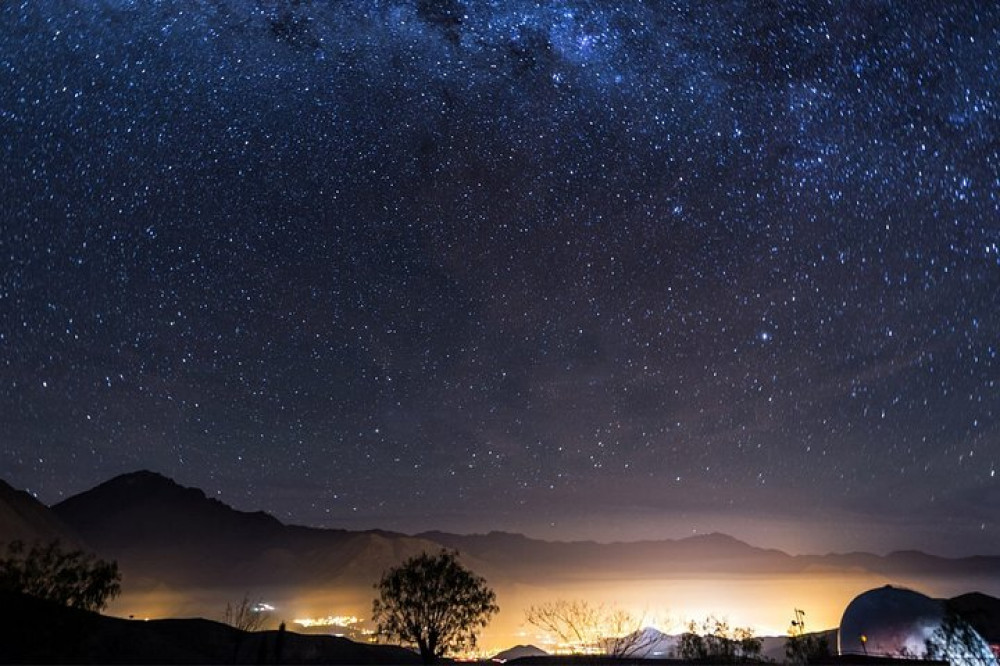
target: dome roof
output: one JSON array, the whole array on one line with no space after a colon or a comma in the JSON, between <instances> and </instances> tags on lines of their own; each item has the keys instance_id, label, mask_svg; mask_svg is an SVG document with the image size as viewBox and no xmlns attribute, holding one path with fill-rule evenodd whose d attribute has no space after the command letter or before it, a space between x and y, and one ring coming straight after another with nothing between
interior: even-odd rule
<instances>
[{"instance_id":1,"label":"dome roof","mask_svg":"<svg viewBox=\"0 0 1000 666\"><path fill-rule=\"evenodd\" d=\"M955 666L996 666L997 662L985 641L963 620L948 610L944 603L908 589L886 586L865 592L854 599L844 611L838 634L838 647L840 654L862 654L897 657L945 659Z\"/></svg>"}]
</instances>

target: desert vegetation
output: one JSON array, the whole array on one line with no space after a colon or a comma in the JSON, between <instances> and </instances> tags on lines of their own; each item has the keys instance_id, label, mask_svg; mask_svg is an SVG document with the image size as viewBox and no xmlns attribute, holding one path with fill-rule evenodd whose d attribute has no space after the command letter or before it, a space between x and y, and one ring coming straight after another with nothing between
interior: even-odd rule
<instances>
[{"instance_id":1,"label":"desert vegetation","mask_svg":"<svg viewBox=\"0 0 1000 666\"><path fill-rule=\"evenodd\" d=\"M457 552L442 549L437 555L422 553L385 572L375 587L378 592L372 612L378 635L417 647L424 664L433 663L447 653L476 646L476 632L487 625L491 617L499 610L493 590L486 585L486 580L460 565Z\"/></svg>"},{"instance_id":2,"label":"desert vegetation","mask_svg":"<svg viewBox=\"0 0 1000 666\"><path fill-rule=\"evenodd\" d=\"M103 610L109 601L121 592L121 575L115 562L104 561L79 549L70 550L64 549L58 540L44 545L37 543L29 547L22 541L16 540L7 544L5 557L0 558L0 590L20 593L54 602L68 607L96 611Z\"/></svg>"},{"instance_id":3,"label":"desert vegetation","mask_svg":"<svg viewBox=\"0 0 1000 666\"><path fill-rule=\"evenodd\" d=\"M806 633L805 611L795 608L794 613L794 618L791 622L785 647L785 661L789 664L805 664L814 663L830 656L830 646L826 636Z\"/></svg>"},{"instance_id":4,"label":"desert vegetation","mask_svg":"<svg viewBox=\"0 0 1000 666\"><path fill-rule=\"evenodd\" d=\"M727 620L714 616L709 616L699 623L693 620L688 623L686 632L681 635L676 655L685 661L708 662L715 664L731 664L755 662L761 661L761 652L762 642L750 627L731 627Z\"/></svg>"},{"instance_id":5,"label":"desert vegetation","mask_svg":"<svg viewBox=\"0 0 1000 666\"><path fill-rule=\"evenodd\" d=\"M239 601L227 603L223 616L224 623L242 631L251 632L260 630L270 618L270 613L262 609L260 601L252 601L248 592Z\"/></svg>"},{"instance_id":6,"label":"desert vegetation","mask_svg":"<svg viewBox=\"0 0 1000 666\"><path fill-rule=\"evenodd\" d=\"M538 629L554 636L564 648L575 654L595 654L616 658L641 657L656 639L643 631L645 618L613 605L591 603L585 600L576 599L572 600L561 599L529 607L525 614L526 621Z\"/></svg>"}]
</instances>

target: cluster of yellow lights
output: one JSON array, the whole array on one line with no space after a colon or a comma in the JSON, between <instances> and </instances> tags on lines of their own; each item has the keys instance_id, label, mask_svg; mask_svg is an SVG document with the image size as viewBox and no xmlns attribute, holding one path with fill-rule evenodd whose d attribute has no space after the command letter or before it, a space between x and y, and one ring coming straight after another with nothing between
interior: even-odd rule
<instances>
[{"instance_id":1,"label":"cluster of yellow lights","mask_svg":"<svg viewBox=\"0 0 1000 666\"><path fill-rule=\"evenodd\" d=\"M293 622L304 627L315 627L332 626L347 627L361 623L363 620L356 616L329 616L318 618L302 618L294 619Z\"/></svg>"},{"instance_id":2,"label":"cluster of yellow lights","mask_svg":"<svg viewBox=\"0 0 1000 666\"><path fill-rule=\"evenodd\" d=\"M459 651L448 654L448 657L456 661L465 662L480 662L488 660L497 651L490 651L482 649L472 649L470 650Z\"/></svg>"},{"instance_id":3,"label":"cluster of yellow lights","mask_svg":"<svg viewBox=\"0 0 1000 666\"><path fill-rule=\"evenodd\" d=\"M573 642L564 642L547 633L542 633L527 637L529 642L540 647L550 654L562 656L584 655L591 656L600 656L604 653L601 647L596 644L596 640L584 640ZM623 638L625 634L608 631L601 634L606 638L611 639ZM520 636L527 636L523 632Z\"/></svg>"}]
</instances>

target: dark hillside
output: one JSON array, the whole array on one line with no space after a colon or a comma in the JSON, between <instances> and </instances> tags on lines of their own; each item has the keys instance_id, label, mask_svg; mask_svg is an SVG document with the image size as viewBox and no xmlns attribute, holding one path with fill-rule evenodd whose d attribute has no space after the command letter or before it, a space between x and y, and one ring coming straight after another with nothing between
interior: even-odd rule
<instances>
[{"instance_id":1,"label":"dark hillside","mask_svg":"<svg viewBox=\"0 0 1000 666\"><path fill-rule=\"evenodd\" d=\"M60 519L54 512L25 491L17 490L0 479L0 543L19 540L29 543L38 541L45 542L57 540L72 547L82 546L78 534Z\"/></svg>"},{"instance_id":2,"label":"dark hillside","mask_svg":"<svg viewBox=\"0 0 1000 666\"><path fill-rule=\"evenodd\" d=\"M146 621L112 618L89 612L66 608L27 596L0 592L0 626L4 627L3 644L0 650L0 663L45 664L66 663L89 664L249 664L276 663L319 664L419 664L419 657L414 653L400 648L362 644L330 636L309 636L287 632L281 637L277 631L246 633L220 623L202 619L183 619Z\"/></svg>"},{"instance_id":3,"label":"dark hillside","mask_svg":"<svg viewBox=\"0 0 1000 666\"><path fill-rule=\"evenodd\" d=\"M104 556L117 560L128 578L158 580L175 586L240 585L324 584L351 583L369 586L385 568L426 549L435 550L440 546L402 535L380 532L356 532L285 525L268 513L238 511L198 489L185 487L164 476L147 470L120 476L53 506L54 512L77 531Z\"/></svg>"}]
</instances>

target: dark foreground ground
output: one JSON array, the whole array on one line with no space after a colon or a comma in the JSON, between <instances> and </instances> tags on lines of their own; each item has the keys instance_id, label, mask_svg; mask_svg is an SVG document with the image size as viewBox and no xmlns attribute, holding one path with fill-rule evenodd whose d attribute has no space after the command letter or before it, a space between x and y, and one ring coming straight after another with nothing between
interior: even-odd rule
<instances>
[{"instance_id":1,"label":"dark foreground ground","mask_svg":"<svg viewBox=\"0 0 1000 666\"><path fill-rule=\"evenodd\" d=\"M418 656L411 651L396 647L361 644L342 638L271 631L247 633L221 623L203 619L127 620L66 608L24 595L0 592L0 664L303 664L390 664L407 665L420 663Z\"/></svg>"},{"instance_id":2,"label":"dark foreground ground","mask_svg":"<svg viewBox=\"0 0 1000 666\"><path fill-rule=\"evenodd\" d=\"M202 619L128 620L67 608L24 595L0 591L0 664L59 664L162 665L267 664L393 665L407 666L421 663L416 653L398 647L362 644L342 638L274 631L244 632L219 622ZM616 660L609 657L523 657L506 663L521 666L679 666L688 662L676 660ZM887 658L852 656L832 656L816 664L834 666L879 666L901 662ZM906 666L939 665L945 662L906 660Z\"/></svg>"}]
</instances>

